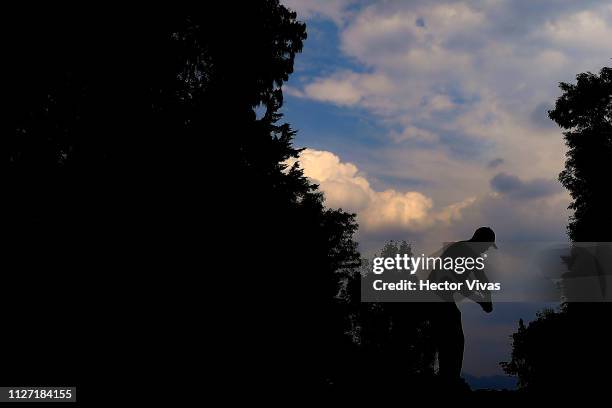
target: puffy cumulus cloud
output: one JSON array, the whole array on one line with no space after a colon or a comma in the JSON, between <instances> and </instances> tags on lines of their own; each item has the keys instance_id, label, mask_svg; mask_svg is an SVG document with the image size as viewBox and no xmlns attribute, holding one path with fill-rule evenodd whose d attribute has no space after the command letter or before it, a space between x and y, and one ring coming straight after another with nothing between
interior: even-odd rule
<instances>
[{"instance_id":1,"label":"puffy cumulus cloud","mask_svg":"<svg viewBox=\"0 0 612 408\"><path fill-rule=\"evenodd\" d=\"M320 186L320 188L325 194L326 205L333 208L342 208L354 212L360 212L368 207L372 199L373 192L367 179L360 174L357 168L353 163L342 163L337 155L327 151L320 151L312 149L305 149L300 155L299 161L306 177L310 178ZM296 159L292 159L288 162L291 166L295 163Z\"/></svg>"},{"instance_id":2,"label":"puffy cumulus cloud","mask_svg":"<svg viewBox=\"0 0 612 408\"><path fill-rule=\"evenodd\" d=\"M430 223L429 217L429 213L433 206L432 200L418 192L407 192L403 193L393 190L388 190L380 192L374 192L370 206L361 214L361 219L368 227L389 226L402 226L410 228L416 228L423 227Z\"/></svg>"},{"instance_id":3,"label":"puffy cumulus cloud","mask_svg":"<svg viewBox=\"0 0 612 408\"><path fill-rule=\"evenodd\" d=\"M318 184L325 197L326 205L333 208L340 208L357 213L362 232L377 231L388 229L400 229L404 231L419 231L437 224L448 224L461 219L461 211L475 200L471 198L459 203L454 203L440 209L435 209L432 199L417 191L404 192L391 189L380 191L374 190L367 179L354 164L342 162L338 156L330 152L311 149L306 149L300 154L299 163L306 176ZM288 164L293 165L296 161L292 159Z\"/></svg>"}]
</instances>

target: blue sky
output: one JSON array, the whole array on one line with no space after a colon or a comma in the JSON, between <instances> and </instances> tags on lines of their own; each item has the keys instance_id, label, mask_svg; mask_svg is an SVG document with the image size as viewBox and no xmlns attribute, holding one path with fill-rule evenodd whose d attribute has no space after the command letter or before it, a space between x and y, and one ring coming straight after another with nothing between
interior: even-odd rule
<instances>
[{"instance_id":1,"label":"blue sky","mask_svg":"<svg viewBox=\"0 0 612 408\"><path fill-rule=\"evenodd\" d=\"M360 226L357 238L363 253L377 249L385 239L405 239L412 242L442 242L468 238L476 227L486 224L494 228L500 241L564 241L568 212L569 197L556 180L563 166L565 150L561 132L545 115L559 95L558 82L572 82L577 72L596 71L609 64L612 52L612 3L606 1L528 0L420 1L284 0L284 4L298 12L298 18L307 23L308 39L296 60L295 71L283 88L285 97L284 117L298 132L295 145L308 147L300 159L306 175L319 184L328 205L356 212ZM541 305L503 305L489 318L470 309L464 315L467 339L465 369L476 375L501 374L496 362L508 359L509 337L519 317L530 319Z\"/></svg>"}]
</instances>

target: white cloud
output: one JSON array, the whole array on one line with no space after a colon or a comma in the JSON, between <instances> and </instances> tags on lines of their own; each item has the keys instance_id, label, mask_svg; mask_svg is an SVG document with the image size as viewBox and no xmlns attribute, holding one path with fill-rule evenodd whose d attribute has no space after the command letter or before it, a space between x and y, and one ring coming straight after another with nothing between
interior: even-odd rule
<instances>
[{"instance_id":1,"label":"white cloud","mask_svg":"<svg viewBox=\"0 0 612 408\"><path fill-rule=\"evenodd\" d=\"M609 19L611 14L607 12L608 21L599 13L588 10L565 16L557 20L547 21L542 30L541 35L559 47L563 48L568 47L591 50L596 49L605 52L610 50L610 40L612 37L612 26Z\"/></svg>"},{"instance_id":2,"label":"white cloud","mask_svg":"<svg viewBox=\"0 0 612 408\"><path fill-rule=\"evenodd\" d=\"M342 162L338 156L330 152L311 149L306 149L301 153L299 161L305 175L319 185L325 196L327 206L334 208L342 208L348 211L356 212L362 231L372 231L388 228L394 228L417 231L439 224L448 224L461 219L461 211L475 201L473 197L436 210L432 199L417 191L410 191L404 192L393 189L378 191L374 190L367 179L354 164ZM291 160L288 164L293 164L296 160Z\"/></svg>"},{"instance_id":3,"label":"white cloud","mask_svg":"<svg viewBox=\"0 0 612 408\"><path fill-rule=\"evenodd\" d=\"M342 49L346 54L356 57L366 63L371 63L373 58L379 56L392 57L380 62L390 66L400 63L414 50L418 51L423 49L432 50L444 48L447 40L463 33L475 30L486 21L484 14L461 3L432 5L427 3L423 6L416 4L377 4L364 9L347 27L342 34ZM419 57L428 57L417 52L414 57L417 62Z\"/></svg>"},{"instance_id":4,"label":"white cloud","mask_svg":"<svg viewBox=\"0 0 612 408\"><path fill-rule=\"evenodd\" d=\"M557 190L518 200L514 194L485 193L477 196L466 196L462 185L457 185L457 191L448 195L456 197L454 201L436 204L434 199L420 190L403 191L395 188L375 189L368 178L355 164L343 161L333 152L310 149L302 151L299 161L305 175L319 186L325 197L325 204L332 208L341 208L350 212L355 212L360 226L358 239L363 250L379 250L383 242L389 239L407 239L417 244L435 244L469 238L477 226L487 225L494 228L500 240L517 241L530 241L563 240L565 236L565 227L569 213L567 209L568 193L559 194ZM522 187L541 182L535 179L519 181ZM441 156L426 158L440 162ZM487 177L496 174L494 169ZM456 180L450 177L451 184Z\"/></svg>"},{"instance_id":5,"label":"white cloud","mask_svg":"<svg viewBox=\"0 0 612 408\"><path fill-rule=\"evenodd\" d=\"M417 140L430 142L434 142L438 140L438 136L435 134L425 129L419 128L412 125L405 125L401 132L399 132L392 130L390 133L391 138L396 142L401 142L407 140Z\"/></svg>"},{"instance_id":6,"label":"white cloud","mask_svg":"<svg viewBox=\"0 0 612 408\"><path fill-rule=\"evenodd\" d=\"M301 19L320 18L333 20L335 23L340 24L346 19L346 10L349 5L355 1L351 0L282 0L282 4L298 13L298 18Z\"/></svg>"},{"instance_id":7,"label":"white cloud","mask_svg":"<svg viewBox=\"0 0 612 408\"><path fill-rule=\"evenodd\" d=\"M330 78L318 79L304 87L304 94L309 97L316 100L329 102L333 102L339 105L354 105L360 102L364 96L363 87L360 86L359 75L350 73L346 78L340 78L339 75L334 78Z\"/></svg>"},{"instance_id":8,"label":"white cloud","mask_svg":"<svg viewBox=\"0 0 612 408\"><path fill-rule=\"evenodd\" d=\"M374 109L380 110L390 104L384 95L392 90L393 84L385 75L379 74L356 73L349 71L340 71L329 77L316 78L301 90L286 86L284 89L291 95L315 100L325 102L330 102L340 106L347 106L362 105Z\"/></svg>"}]
</instances>

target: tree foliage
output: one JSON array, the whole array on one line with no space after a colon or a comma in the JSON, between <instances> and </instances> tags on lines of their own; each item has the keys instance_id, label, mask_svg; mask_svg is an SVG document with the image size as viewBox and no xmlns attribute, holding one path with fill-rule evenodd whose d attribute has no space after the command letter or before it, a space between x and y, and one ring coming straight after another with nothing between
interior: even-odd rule
<instances>
[{"instance_id":1,"label":"tree foliage","mask_svg":"<svg viewBox=\"0 0 612 408\"><path fill-rule=\"evenodd\" d=\"M354 360L358 361L358 366L350 369L346 378L354 384L361 384L372 389L386 389L393 386L399 386L409 389L423 389L433 385L434 368L436 348L433 341L429 311L430 305L426 303L394 302L360 302L360 292L362 283L368 285L379 276L373 274L370 260L364 258L360 269L349 276L343 298L347 305L352 326L350 331L353 341L349 349ZM411 257L413 253L412 246L405 241L387 241L377 256L394 258L398 255ZM386 272L385 282L398 281L409 278L402 271L389 268ZM354 378L355 373L360 373L361 377ZM346 364L349 368L355 364ZM375 376L367 375L376 372Z\"/></svg>"},{"instance_id":2,"label":"tree foliage","mask_svg":"<svg viewBox=\"0 0 612 408\"><path fill-rule=\"evenodd\" d=\"M565 169L560 173L559 180L568 189L573 200L570 206L574 213L569 222L568 233L573 242L609 242L612 231L612 196L610 192L610 176L612 169L612 68L603 68L598 75L586 72L577 75L575 84L561 83L560 87L563 92L548 115L564 130L565 141L568 149ZM513 348L511 362L501 363L505 371L509 374L518 376L520 388L537 391L552 391L561 389L600 392L605 389L606 376L601 374L612 365L612 354L608 348L612 338L607 322L612 312L609 303L588 303L568 302L563 304L558 311L544 311L526 326L521 321L517 332L513 334Z\"/></svg>"},{"instance_id":3,"label":"tree foliage","mask_svg":"<svg viewBox=\"0 0 612 408\"><path fill-rule=\"evenodd\" d=\"M612 236L612 195L609 188L612 169L612 68L603 68L598 75L588 72L577 75L576 84L564 83L559 84L563 94L558 98L554 109L549 112L549 116L564 130L565 141L568 148L565 170L559 175L559 179L571 194L573 201L570 206L574 213L567 228L572 241L583 242L610 241Z\"/></svg>"},{"instance_id":4,"label":"tree foliage","mask_svg":"<svg viewBox=\"0 0 612 408\"><path fill-rule=\"evenodd\" d=\"M9 360L5 364L14 381L22 371L26 383L48 383L64 373L60 383L74 383L81 363L98 372L126 365L151 377L177 371L164 365L192 359L188 345L204 329L228 348L223 369L252 383L318 385L328 382L347 337L348 317L336 296L341 278L360 262L353 234L357 227L353 214L324 207L324 197L296 165L290 168L284 162L301 151L293 145L294 130L281 120L282 84L287 80L306 37L305 25L276 0L264 0L233 4L207 5L206 10L172 11L160 8L85 11L58 7L17 15L6 28L13 41L6 54L10 73L3 78L6 115L1 158L8 182L11 280L16 292L4 299L5 313L19 315L44 306L52 316L63 316L77 309L83 314L72 329L64 332L50 323L44 332L48 347L66 350L84 343L98 351L60 364L63 371L35 371L43 377L32 382L23 362ZM36 339L31 330L15 331L21 333L6 347L26 347ZM26 270L37 278L23 291ZM202 311L202 298L214 304ZM227 267L210 266L212 258ZM131 372L126 368L117 378Z\"/></svg>"}]
</instances>

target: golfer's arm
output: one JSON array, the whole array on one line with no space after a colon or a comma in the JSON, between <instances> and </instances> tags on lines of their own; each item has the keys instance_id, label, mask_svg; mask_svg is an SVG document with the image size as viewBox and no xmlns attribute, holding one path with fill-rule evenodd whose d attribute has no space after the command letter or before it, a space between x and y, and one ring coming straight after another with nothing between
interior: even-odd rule
<instances>
[{"instance_id":1,"label":"golfer's arm","mask_svg":"<svg viewBox=\"0 0 612 408\"><path fill-rule=\"evenodd\" d=\"M491 292L488 290L475 290L473 291L469 290L466 283L464 283L460 291L461 295L475 302L491 302ZM490 282L483 271L475 270L473 279L477 280L481 283L486 283Z\"/></svg>"},{"instance_id":2,"label":"golfer's arm","mask_svg":"<svg viewBox=\"0 0 612 408\"><path fill-rule=\"evenodd\" d=\"M489 283L489 280L484 271L485 270L475 270L475 275L476 279L480 281L480 283ZM491 302L491 293L489 290L479 291L482 295L482 302Z\"/></svg>"}]
</instances>

